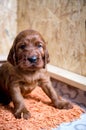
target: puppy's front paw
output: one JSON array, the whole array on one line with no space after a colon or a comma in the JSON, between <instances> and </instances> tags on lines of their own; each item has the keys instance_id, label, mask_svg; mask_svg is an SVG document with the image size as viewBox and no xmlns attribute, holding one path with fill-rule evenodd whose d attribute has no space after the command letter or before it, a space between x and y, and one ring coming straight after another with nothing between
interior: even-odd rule
<instances>
[{"instance_id":1,"label":"puppy's front paw","mask_svg":"<svg viewBox=\"0 0 86 130\"><path fill-rule=\"evenodd\" d=\"M63 109L72 109L73 107L72 103L65 101L60 101L56 106L56 108Z\"/></svg>"},{"instance_id":2,"label":"puppy's front paw","mask_svg":"<svg viewBox=\"0 0 86 130\"><path fill-rule=\"evenodd\" d=\"M29 110L28 112L26 108L23 108L21 111L17 111L14 113L15 117L19 119L20 118L22 118L27 119L31 117L30 112L29 114Z\"/></svg>"}]
</instances>

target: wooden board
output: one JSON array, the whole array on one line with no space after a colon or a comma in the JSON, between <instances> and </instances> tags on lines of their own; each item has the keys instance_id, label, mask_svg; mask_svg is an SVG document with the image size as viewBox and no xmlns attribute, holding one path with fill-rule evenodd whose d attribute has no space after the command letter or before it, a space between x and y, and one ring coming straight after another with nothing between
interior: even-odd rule
<instances>
[{"instance_id":1,"label":"wooden board","mask_svg":"<svg viewBox=\"0 0 86 130\"><path fill-rule=\"evenodd\" d=\"M85 90L86 92L86 77L82 76L79 75L68 71L54 66L49 64L47 66L47 70L49 74L52 78L56 78L55 79L70 85L74 87L78 88L82 90Z\"/></svg>"},{"instance_id":2,"label":"wooden board","mask_svg":"<svg viewBox=\"0 0 86 130\"><path fill-rule=\"evenodd\" d=\"M51 64L56 66L70 71L81 75L86 76L86 2L84 1L71 0L69 1L61 0L63 1L55 0L52 1L48 0L42 0L44 1L37 0L33 1L29 0L24 0L24 2L21 0L19 0L18 3L18 32L19 32L24 29L28 28L33 29L35 29L41 33L44 37L47 43L48 43L47 46L50 54Z\"/></svg>"}]
</instances>

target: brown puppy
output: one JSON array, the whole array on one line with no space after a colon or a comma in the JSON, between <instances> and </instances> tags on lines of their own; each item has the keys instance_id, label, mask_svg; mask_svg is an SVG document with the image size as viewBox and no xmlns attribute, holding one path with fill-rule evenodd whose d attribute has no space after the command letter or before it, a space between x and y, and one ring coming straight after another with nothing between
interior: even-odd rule
<instances>
[{"instance_id":1,"label":"brown puppy","mask_svg":"<svg viewBox=\"0 0 86 130\"><path fill-rule=\"evenodd\" d=\"M1 66L0 69L0 102L6 104L7 104L11 101L13 101L14 107L14 113L16 118L21 118L21 115L23 115L23 118L28 119L28 118L30 115L24 104L24 100L23 98L26 94L31 92L35 87L39 85L42 89L50 98L56 108L60 108L60 109L64 108L68 108L67 109L72 107L72 105L66 101L61 100L53 88L48 75L45 69L45 65L49 62L49 56L48 52L46 48L46 44L44 40L40 34L36 31L32 30L25 30L21 32L20 32L16 38L15 39L12 47L9 53L8 57L8 61Z\"/></svg>"}]
</instances>

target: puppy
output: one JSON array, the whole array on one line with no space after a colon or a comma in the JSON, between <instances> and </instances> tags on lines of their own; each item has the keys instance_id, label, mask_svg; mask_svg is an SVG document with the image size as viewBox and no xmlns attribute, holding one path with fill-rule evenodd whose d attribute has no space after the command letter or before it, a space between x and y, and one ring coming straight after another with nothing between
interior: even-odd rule
<instances>
[{"instance_id":1,"label":"puppy","mask_svg":"<svg viewBox=\"0 0 86 130\"><path fill-rule=\"evenodd\" d=\"M23 117L23 118L28 119L29 116L30 118L30 114L29 112L26 108L24 102L24 96L32 91L36 86L40 86L42 89L47 95L51 100L55 107L58 108L63 109L61 108L66 108L68 109L72 107L72 105L68 102L61 99L56 92L52 86L50 79L45 69L46 64L49 62L49 56L48 52L46 48L46 43L42 37L37 31L33 30L25 30L21 32L20 32L15 39L12 47L10 50L7 60L7 62L3 64L0 68L0 102L4 104L9 104L11 100L12 102L13 100L14 108L14 114L16 118L21 118L21 114Z\"/></svg>"}]
</instances>

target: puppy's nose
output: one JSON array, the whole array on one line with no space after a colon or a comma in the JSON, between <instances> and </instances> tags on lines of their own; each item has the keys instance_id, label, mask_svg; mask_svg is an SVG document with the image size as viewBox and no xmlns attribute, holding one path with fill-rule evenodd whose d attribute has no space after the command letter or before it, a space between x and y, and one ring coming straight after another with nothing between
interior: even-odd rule
<instances>
[{"instance_id":1,"label":"puppy's nose","mask_svg":"<svg viewBox=\"0 0 86 130\"><path fill-rule=\"evenodd\" d=\"M32 63L35 63L37 61L37 57L35 56L33 56L27 59Z\"/></svg>"}]
</instances>

